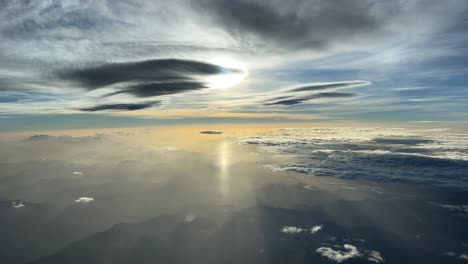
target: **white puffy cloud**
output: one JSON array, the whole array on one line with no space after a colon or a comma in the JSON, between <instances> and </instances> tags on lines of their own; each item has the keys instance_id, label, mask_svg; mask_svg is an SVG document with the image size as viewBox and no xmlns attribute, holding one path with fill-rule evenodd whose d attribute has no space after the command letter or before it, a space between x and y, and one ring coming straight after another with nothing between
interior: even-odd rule
<instances>
[{"instance_id":1,"label":"white puffy cloud","mask_svg":"<svg viewBox=\"0 0 468 264\"><path fill-rule=\"evenodd\" d=\"M77 199L76 198L75 203L86 203L93 202L94 200L94 198L90 197L81 197Z\"/></svg>"},{"instance_id":2,"label":"white puffy cloud","mask_svg":"<svg viewBox=\"0 0 468 264\"><path fill-rule=\"evenodd\" d=\"M310 233L313 234L314 234L320 231L323 227L323 225L317 225L315 226L310 229Z\"/></svg>"},{"instance_id":3,"label":"white puffy cloud","mask_svg":"<svg viewBox=\"0 0 468 264\"><path fill-rule=\"evenodd\" d=\"M78 171L73 172L74 175L83 175L83 173Z\"/></svg>"},{"instance_id":4,"label":"white puffy cloud","mask_svg":"<svg viewBox=\"0 0 468 264\"><path fill-rule=\"evenodd\" d=\"M16 209L21 208L26 206L22 203L24 202L12 202L12 207Z\"/></svg>"},{"instance_id":5,"label":"white puffy cloud","mask_svg":"<svg viewBox=\"0 0 468 264\"><path fill-rule=\"evenodd\" d=\"M304 229L293 226L284 226L281 230L281 232L288 234L295 234L300 233L306 230L304 230Z\"/></svg>"},{"instance_id":6,"label":"white puffy cloud","mask_svg":"<svg viewBox=\"0 0 468 264\"><path fill-rule=\"evenodd\" d=\"M384 262L384 260L381 255L378 251L373 250L368 254L368 258L367 259L372 262L379 263Z\"/></svg>"},{"instance_id":7,"label":"white puffy cloud","mask_svg":"<svg viewBox=\"0 0 468 264\"><path fill-rule=\"evenodd\" d=\"M321 247L316 250L316 254L317 253L333 261L340 263L347 260L352 258L356 258L361 256L361 254L358 249L354 246L349 244L344 244L344 246L343 246L345 250L335 250L329 247Z\"/></svg>"}]
</instances>

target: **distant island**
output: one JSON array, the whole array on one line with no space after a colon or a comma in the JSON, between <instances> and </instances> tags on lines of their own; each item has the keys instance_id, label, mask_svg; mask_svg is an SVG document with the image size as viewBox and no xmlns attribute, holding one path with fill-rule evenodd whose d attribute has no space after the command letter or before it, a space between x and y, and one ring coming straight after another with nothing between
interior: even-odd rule
<instances>
[{"instance_id":1,"label":"distant island","mask_svg":"<svg viewBox=\"0 0 468 264\"><path fill-rule=\"evenodd\" d=\"M221 134L224 132L220 131L202 131L199 133L204 134Z\"/></svg>"}]
</instances>

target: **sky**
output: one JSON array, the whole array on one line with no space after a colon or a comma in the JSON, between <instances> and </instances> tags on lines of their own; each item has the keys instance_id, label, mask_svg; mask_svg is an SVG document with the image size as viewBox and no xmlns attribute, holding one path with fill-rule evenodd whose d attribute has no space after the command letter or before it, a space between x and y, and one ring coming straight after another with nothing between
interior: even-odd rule
<instances>
[{"instance_id":1,"label":"sky","mask_svg":"<svg viewBox=\"0 0 468 264\"><path fill-rule=\"evenodd\" d=\"M0 0L0 130L128 126L163 124L284 122L338 122L345 121L368 122L468 122L468 90L466 86L468 65L468 2L460 0L440 1L385 1L357 0L343 1L295 0L291 1L229 0L214 0L134 1L128 0L98 1L48 0L42 1Z\"/></svg>"}]
</instances>

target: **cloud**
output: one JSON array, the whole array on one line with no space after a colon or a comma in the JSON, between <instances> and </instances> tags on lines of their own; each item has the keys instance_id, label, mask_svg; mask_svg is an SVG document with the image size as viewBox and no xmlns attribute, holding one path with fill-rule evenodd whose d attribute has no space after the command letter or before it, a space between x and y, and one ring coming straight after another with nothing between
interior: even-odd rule
<instances>
[{"instance_id":1,"label":"cloud","mask_svg":"<svg viewBox=\"0 0 468 264\"><path fill-rule=\"evenodd\" d=\"M329 247L321 247L316 250L316 254L317 253L333 261L340 263L349 259L354 258L360 257L361 255L357 248L355 246L348 244L344 244L343 248L347 250L345 251L339 250L335 250Z\"/></svg>"},{"instance_id":2,"label":"cloud","mask_svg":"<svg viewBox=\"0 0 468 264\"><path fill-rule=\"evenodd\" d=\"M301 228L293 226L284 226L281 230L282 233L291 234L295 234L304 233L306 232L311 234L315 234L323 228L323 225L318 225L309 229L305 228Z\"/></svg>"},{"instance_id":3,"label":"cloud","mask_svg":"<svg viewBox=\"0 0 468 264\"><path fill-rule=\"evenodd\" d=\"M23 141L28 142L49 142L54 141L58 143L91 143L104 141L104 140L112 134L109 133L94 133L96 134L85 136L79 136L75 137L69 136L57 136L42 134L37 135L33 135Z\"/></svg>"},{"instance_id":4,"label":"cloud","mask_svg":"<svg viewBox=\"0 0 468 264\"><path fill-rule=\"evenodd\" d=\"M373 250L368 254L368 258L367 259L372 262L379 263L384 262L384 260L381 255L378 251Z\"/></svg>"},{"instance_id":5,"label":"cloud","mask_svg":"<svg viewBox=\"0 0 468 264\"><path fill-rule=\"evenodd\" d=\"M445 252L444 255L451 257L455 257L459 259L464 261L468 261L468 254L463 254L465 253L458 254L454 252L450 251L449 252Z\"/></svg>"},{"instance_id":6,"label":"cloud","mask_svg":"<svg viewBox=\"0 0 468 264\"><path fill-rule=\"evenodd\" d=\"M323 225L317 225L315 226L310 229L310 233L313 234L314 234L320 231L323 227Z\"/></svg>"},{"instance_id":7,"label":"cloud","mask_svg":"<svg viewBox=\"0 0 468 264\"><path fill-rule=\"evenodd\" d=\"M188 81L180 81L178 82L171 81L167 82L156 82L131 85L125 88L107 95L114 95L123 93L127 93L133 95L137 97L147 97L167 95L174 94L191 91L199 90L203 89L208 88L207 84L202 82Z\"/></svg>"},{"instance_id":8,"label":"cloud","mask_svg":"<svg viewBox=\"0 0 468 264\"><path fill-rule=\"evenodd\" d=\"M157 151L161 151L165 152L172 151L178 151L181 149L173 146L161 146L163 147L156 146L152 146L148 148L152 149L150 150Z\"/></svg>"},{"instance_id":9,"label":"cloud","mask_svg":"<svg viewBox=\"0 0 468 264\"><path fill-rule=\"evenodd\" d=\"M60 70L57 74L61 79L76 82L80 85L89 90L94 90L110 86L114 86L117 91L105 95L110 96L118 94L125 93L138 97L148 97L166 95L209 88L209 84L200 79L200 77L221 74L236 74L241 73L240 69L228 68L205 62L192 60L176 59L156 59L121 63L109 63L101 65L75 69Z\"/></svg>"},{"instance_id":10,"label":"cloud","mask_svg":"<svg viewBox=\"0 0 468 264\"><path fill-rule=\"evenodd\" d=\"M304 229L293 226L284 226L281 230L282 233L289 234L297 234L302 232L305 231Z\"/></svg>"},{"instance_id":11,"label":"cloud","mask_svg":"<svg viewBox=\"0 0 468 264\"><path fill-rule=\"evenodd\" d=\"M83 173L78 171L73 172L74 175L83 175Z\"/></svg>"},{"instance_id":12,"label":"cloud","mask_svg":"<svg viewBox=\"0 0 468 264\"><path fill-rule=\"evenodd\" d=\"M199 133L204 134L221 134L224 132L220 131L202 131Z\"/></svg>"},{"instance_id":13,"label":"cloud","mask_svg":"<svg viewBox=\"0 0 468 264\"><path fill-rule=\"evenodd\" d=\"M268 133L254 135L237 140L242 144L256 145L263 153L282 155L293 157L298 161L294 163L274 164L267 167L275 171L288 171L316 176L335 177L346 179L362 178L375 181L398 182L406 182L461 189L468 189L468 181L465 176L468 172L468 157L465 146L468 142L468 137L448 132L440 132L436 135L432 131L377 127L343 128L297 128L281 129ZM444 207L463 214L464 207L448 205ZM395 139L389 141L380 139ZM426 172L421 176L421 170Z\"/></svg>"},{"instance_id":14,"label":"cloud","mask_svg":"<svg viewBox=\"0 0 468 264\"><path fill-rule=\"evenodd\" d=\"M349 81L318 83L309 83L298 86L292 88L284 89L267 99L265 105L293 105L302 103L309 100L322 99L345 98L349 98L357 96L357 94L351 93L342 93L333 91L329 92L315 93L310 94L310 92L319 91L317 90L342 89L363 86L370 85L371 83L367 81L357 80L353 80Z\"/></svg>"},{"instance_id":15,"label":"cloud","mask_svg":"<svg viewBox=\"0 0 468 264\"><path fill-rule=\"evenodd\" d=\"M327 92L329 93L319 93L306 96L298 97L291 97L291 99L281 100L273 102L267 103L265 104L268 105L293 105L302 103L305 101L319 99L340 98L349 98L357 96L357 94L351 93L350 93L349 93ZM279 97L282 99L285 97Z\"/></svg>"},{"instance_id":16,"label":"cloud","mask_svg":"<svg viewBox=\"0 0 468 264\"><path fill-rule=\"evenodd\" d=\"M106 110L123 111L132 111L144 109L152 107L157 105L161 102L157 101L155 102L131 103L109 104L98 105L90 107L82 108L79 110L90 112L102 111Z\"/></svg>"},{"instance_id":17,"label":"cloud","mask_svg":"<svg viewBox=\"0 0 468 264\"><path fill-rule=\"evenodd\" d=\"M462 215L468 216L468 205L457 205L443 204L431 202L430 204L444 208L449 210L455 213L458 213Z\"/></svg>"},{"instance_id":18,"label":"cloud","mask_svg":"<svg viewBox=\"0 0 468 264\"><path fill-rule=\"evenodd\" d=\"M339 89L355 87L361 86L370 85L371 83L367 81L355 80L351 81L334 82L322 83L315 83L305 84L292 89L287 90L287 91L294 92L298 92L313 91L331 89Z\"/></svg>"},{"instance_id":19,"label":"cloud","mask_svg":"<svg viewBox=\"0 0 468 264\"><path fill-rule=\"evenodd\" d=\"M415 139L395 138L375 138L373 141L377 143L392 144L410 145L414 145L427 144L433 143L433 140L425 139Z\"/></svg>"},{"instance_id":20,"label":"cloud","mask_svg":"<svg viewBox=\"0 0 468 264\"><path fill-rule=\"evenodd\" d=\"M20 208L25 207L24 203L22 202L14 202L16 201L12 202L12 207L16 209Z\"/></svg>"},{"instance_id":21,"label":"cloud","mask_svg":"<svg viewBox=\"0 0 468 264\"><path fill-rule=\"evenodd\" d=\"M94 198L90 197L81 197L77 199L76 198L75 203L86 203L93 202L94 200Z\"/></svg>"},{"instance_id":22,"label":"cloud","mask_svg":"<svg viewBox=\"0 0 468 264\"><path fill-rule=\"evenodd\" d=\"M184 219L185 222L190 222L194 221L197 217L196 215L192 214L187 214Z\"/></svg>"},{"instance_id":23,"label":"cloud","mask_svg":"<svg viewBox=\"0 0 468 264\"><path fill-rule=\"evenodd\" d=\"M308 49L321 50L342 42L361 42L366 39L376 38L383 35L382 31L386 23L399 12L399 7L397 3L391 4L375 3L371 4L367 1L357 1L353 0L343 3L339 1L304 1L298 0L291 3L285 3L281 1L213 0L204 0L199 6L208 13L216 22L221 23L227 31L241 41L255 44L259 42L271 49L281 50Z\"/></svg>"}]
</instances>

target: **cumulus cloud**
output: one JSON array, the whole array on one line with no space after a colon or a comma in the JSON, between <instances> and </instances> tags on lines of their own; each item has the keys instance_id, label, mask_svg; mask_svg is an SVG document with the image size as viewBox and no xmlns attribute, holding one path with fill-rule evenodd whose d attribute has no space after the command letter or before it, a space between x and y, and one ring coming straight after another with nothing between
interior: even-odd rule
<instances>
[{"instance_id":1,"label":"cumulus cloud","mask_svg":"<svg viewBox=\"0 0 468 264\"><path fill-rule=\"evenodd\" d=\"M315 234L320 231L323 227L323 225L318 225L308 229L306 228L302 228L294 226L284 226L280 231L283 233L289 234L293 234L306 233Z\"/></svg>"},{"instance_id":2,"label":"cumulus cloud","mask_svg":"<svg viewBox=\"0 0 468 264\"><path fill-rule=\"evenodd\" d=\"M316 254L317 253L333 261L340 263L347 260L352 258L356 258L361 256L361 254L358 249L354 246L349 244L344 244L343 247L346 250L335 250L329 247L321 247L316 250Z\"/></svg>"},{"instance_id":3,"label":"cumulus cloud","mask_svg":"<svg viewBox=\"0 0 468 264\"><path fill-rule=\"evenodd\" d=\"M194 221L197 217L196 215L192 214L187 214L184 219L185 222L190 222Z\"/></svg>"},{"instance_id":4,"label":"cumulus cloud","mask_svg":"<svg viewBox=\"0 0 468 264\"><path fill-rule=\"evenodd\" d=\"M379 263L384 262L384 260L381 255L378 251L373 250L368 254L368 258L367 259L372 262Z\"/></svg>"},{"instance_id":5,"label":"cumulus cloud","mask_svg":"<svg viewBox=\"0 0 468 264\"><path fill-rule=\"evenodd\" d=\"M305 231L304 229L293 226L284 226L281 230L282 233L291 234L297 234L302 232Z\"/></svg>"},{"instance_id":6,"label":"cumulus cloud","mask_svg":"<svg viewBox=\"0 0 468 264\"><path fill-rule=\"evenodd\" d=\"M323 225L318 225L316 226L315 226L310 229L310 233L313 234L314 234L320 231L323 227Z\"/></svg>"},{"instance_id":7,"label":"cumulus cloud","mask_svg":"<svg viewBox=\"0 0 468 264\"><path fill-rule=\"evenodd\" d=\"M93 202L94 200L94 198L90 197L81 197L77 199L76 198L75 203L86 203Z\"/></svg>"},{"instance_id":8,"label":"cumulus cloud","mask_svg":"<svg viewBox=\"0 0 468 264\"><path fill-rule=\"evenodd\" d=\"M16 201L12 202L12 207L16 209L20 208L25 207L24 203L22 202L14 202Z\"/></svg>"}]
</instances>

